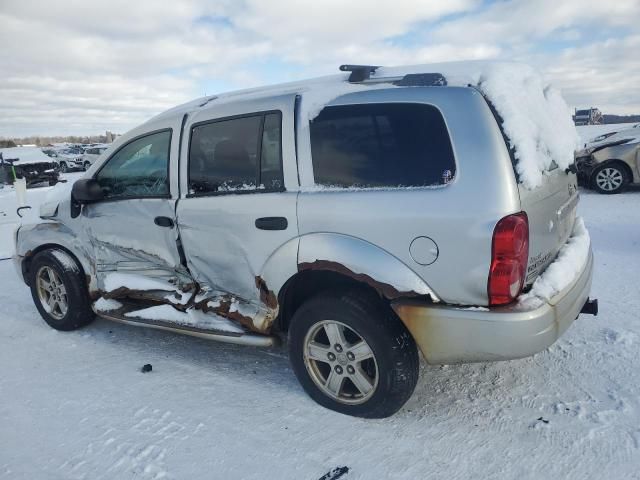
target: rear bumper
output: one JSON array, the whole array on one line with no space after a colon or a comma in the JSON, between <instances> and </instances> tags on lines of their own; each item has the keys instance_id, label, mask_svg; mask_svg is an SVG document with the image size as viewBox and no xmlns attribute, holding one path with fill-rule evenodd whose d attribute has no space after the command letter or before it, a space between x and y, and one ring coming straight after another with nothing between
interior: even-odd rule
<instances>
[{"instance_id":1,"label":"rear bumper","mask_svg":"<svg viewBox=\"0 0 640 480\"><path fill-rule=\"evenodd\" d=\"M525 309L519 305L488 309L477 308L469 309L441 306L410 300L401 300L393 303L393 308L412 334L428 363L443 364L506 360L530 356L547 348L563 334L577 317L588 299L591 286L593 269L593 255L590 251L588 259L583 270L575 282L549 301L534 309Z\"/></svg>"}]
</instances>

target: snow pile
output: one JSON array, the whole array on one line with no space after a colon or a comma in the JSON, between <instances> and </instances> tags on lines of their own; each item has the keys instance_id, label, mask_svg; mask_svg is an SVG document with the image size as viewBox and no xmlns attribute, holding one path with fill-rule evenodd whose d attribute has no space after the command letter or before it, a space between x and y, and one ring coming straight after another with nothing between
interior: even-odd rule
<instances>
[{"instance_id":1,"label":"snow pile","mask_svg":"<svg viewBox=\"0 0 640 480\"><path fill-rule=\"evenodd\" d=\"M107 299L100 297L94 304L94 308L96 312L107 312L119 309L123 306L120 302L114 299Z\"/></svg>"},{"instance_id":2,"label":"snow pile","mask_svg":"<svg viewBox=\"0 0 640 480\"><path fill-rule=\"evenodd\" d=\"M210 330L215 330L234 333L244 333L244 330L234 324L229 320L213 313L205 313L200 310L190 308L186 312L180 311L169 305L160 305L126 313L126 317L160 321L172 322L178 325L195 327Z\"/></svg>"},{"instance_id":3,"label":"snow pile","mask_svg":"<svg viewBox=\"0 0 640 480\"><path fill-rule=\"evenodd\" d=\"M544 172L550 170L554 162L562 169L567 168L574 160L573 154L579 144L579 137L572 120L570 110L558 91L544 81L536 71L527 65L509 62L452 62L440 64L385 68L379 68L371 78L400 77L410 73L430 72L443 74L451 86L475 86L487 97L503 120L503 128L517 159L516 170L523 185L530 190L542 184ZM373 86L347 84L344 80L331 86L316 87L312 92L304 92L303 105L311 121L325 105L339 96ZM389 84L375 84L376 88L390 88Z\"/></svg>"},{"instance_id":4,"label":"snow pile","mask_svg":"<svg viewBox=\"0 0 640 480\"><path fill-rule=\"evenodd\" d=\"M172 304L177 305L186 305L192 297L192 292L185 292L181 290L177 289L174 293L167 295L164 298Z\"/></svg>"},{"instance_id":5,"label":"snow pile","mask_svg":"<svg viewBox=\"0 0 640 480\"><path fill-rule=\"evenodd\" d=\"M531 290L519 298L519 303L526 307L535 307L544 301L548 301L573 283L581 273L588 259L590 248L590 236L581 217L577 217L574 226L572 235L568 241L561 249L555 261L551 263L542 275L537 278Z\"/></svg>"},{"instance_id":6,"label":"snow pile","mask_svg":"<svg viewBox=\"0 0 640 480\"><path fill-rule=\"evenodd\" d=\"M579 137L573 123L569 109L558 91L544 81L540 75L529 66L515 63L483 63L475 64L471 62L472 67L476 64L480 68L470 76L477 80L473 83L487 97L503 120L502 126L517 159L516 170L523 185L530 190L542 184L544 172L549 170L554 161L561 170L567 168L574 160L573 154L579 144Z\"/></svg>"}]
</instances>

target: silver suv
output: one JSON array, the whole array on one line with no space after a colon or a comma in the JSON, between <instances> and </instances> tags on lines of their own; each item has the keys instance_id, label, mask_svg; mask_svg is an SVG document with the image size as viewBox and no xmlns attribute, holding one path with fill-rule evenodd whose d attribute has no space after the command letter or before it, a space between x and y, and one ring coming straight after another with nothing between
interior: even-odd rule
<instances>
[{"instance_id":1,"label":"silver suv","mask_svg":"<svg viewBox=\"0 0 640 480\"><path fill-rule=\"evenodd\" d=\"M358 417L386 417L397 411L410 398L419 377L419 348L428 362L434 364L502 360L529 356L551 345L582 311L595 314L595 302L589 300L593 261L586 232L575 216L577 201L576 176L555 163L540 174L540 185L526 187L517 163L518 146L509 142L505 120L481 86L430 69L423 73L376 72L376 66L344 66L339 76L200 99L165 112L119 138L70 191L59 191L40 208L41 223L21 227L16 234L16 263L45 322L58 330L72 330L89 324L96 314L111 320L227 342L265 347L286 339L294 372L309 395L323 406ZM560 286L555 271L561 270L568 280ZM580 252L557 254L578 245Z\"/></svg>"},{"instance_id":2,"label":"silver suv","mask_svg":"<svg viewBox=\"0 0 640 480\"><path fill-rule=\"evenodd\" d=\"M88 170L91 166L109 147L108 145L98 145L96 146L91 146L85 149L83 154L81 158L82 166L83 170Z\"/></svg>"}]
</instances>

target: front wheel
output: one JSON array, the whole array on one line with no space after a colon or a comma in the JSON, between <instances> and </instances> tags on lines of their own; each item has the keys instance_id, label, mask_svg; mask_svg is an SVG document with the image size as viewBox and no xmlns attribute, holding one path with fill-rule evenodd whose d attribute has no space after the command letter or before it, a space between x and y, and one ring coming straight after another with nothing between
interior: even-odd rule
<instances>
[{"instance_id":1,"label":"front wheel","mask_svg":"<svg viewBox=\"0 0 640 480\"><path fill-rule=\"evenodd\" d=\"M322 294L309 300L298 309L292 318L289 333L289 351L293 369L304 390L317 402L327 408L349 415L370 418L385 418L397 412L411 396L417 382L419 370L419 359L415 343L407 330L393 312L374 295L352 292L344 294Z\"/></svg>"},{"instance_id":2,"label":"front wheel","mask_svg":"<svg viewBox=\"0 0 640 480\"><path fill-rule=\"evenodd\" d=\"M60 170L63 174L64 173L68 172L68 167L66 163L67 162L60 162Z\"/></svg>"},{"instance_id":3,"label":"front wheel","mask_svg":"<svg viewBox=\"0 0 640 480\"><path fill-rule=\"evenodd\" d=\"M623 168L616 164L609 164L598 167L593 174L593 186L599 193L608 194L613 194L620 193L624 188L628 180L627 179L626 173Z\"/></svg>"},{"instance_id":4,"label":"front wheel","mask_svg":"<svg viewBox=\"0 0 640 480\"><path fill-rule=\"evenodd\" d=\"M91 303L83 274L76 260L63 250L55 249L50 249L37 253L30 266L30 275L29 282L33 300L39 312L47 324L55 329L65 331L78 329L90 323L96 317L91 308Z\"/></svg>"},{"instance_id":5,"label":"front wheel","mask_svg":"<svg viewBox=\"0 0 640 480\"><path fill-rule=\"evenodd\" d=\"M85 162L83 166L84 170L85 171L86 171L91 167L91 163L89 162Z\"/></svg>"}]
</instances>

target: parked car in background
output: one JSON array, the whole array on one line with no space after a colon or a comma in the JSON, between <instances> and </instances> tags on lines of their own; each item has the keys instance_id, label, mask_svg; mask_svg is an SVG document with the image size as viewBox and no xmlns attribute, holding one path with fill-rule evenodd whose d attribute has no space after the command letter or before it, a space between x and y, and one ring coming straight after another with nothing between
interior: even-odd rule
<instances>
[{"instance_id":1,"label":"parked car in background","mask_svg":"<svg viewBox=\"0 0 640 480\"><path fill-rule=\"evenodd\" d=\"M60 171L64 173L66 172L75 171L85 170L84 166L84 162L81 154L75 153L78 149L72 149L66 148L57 151L55 158L59 166Z\"/></svg>"},{"instance_id":2,"label":"parked car in background","mask_svg":"<svg viewBox=\"0 0 640 480\"><path fill-rule=\"evenodd\" d=\"M603 194L614 194L622 192L627 185L640 183L640 123L630 128L616 132L604 134L593 139L586 144L584 148L575 153L575 162L580 183Z\"/></svg>"},{"instance_id":3,"label":"parked car in background","mask_svg":"<svg viewBox=\"0 0 640 480\"><path fill-rule=\"evenodd\" d=\"M109 147L109 145L99 145L95 146L92 146L85 149L83 155L81 156L82 168L86 170L95 162L97 158L105 152Z\"/></svg>"},{"instance_id":4,"label":"parked car in background","mask_svg":"<svg viewBox=\"0 0 640 480\"><path fill-rule=\"evenodd\" d=\"M44 321L57 330L73 330L89 324L96 314L115 321L233 343L267 347L286 337L293 370L307 393L321 405L349 415L386 418L408 401L419 377L419 347L427 361L436 364L504 360L533 355L555 342L580 314L597 312L589 298L593 261L588 234L576 214L578 199L575 174L568 167L573 159L575 129L565 102L528 67L498 64L460 63L386 69L373 66L345 66L333 77L202 98L164 112L117 139L112 148L67 192L41 206L41 223L22 226L16 233L16 264ZM536 144L533 154L514 157L522 145L511 140ZM519 130L510 141L503 126L507 123Z\"/></svg>"},{"instance_id":5,"label":"parked car in background","mask_svg":"<svg viewBox=\"0 0 640 480\"><path fill-rule=\"evenodd\" d=\"M59 182L59 175L57 166L55 160L45 155L37 147L15 147L11 148L0 149L0 183L13 185L15 178L25 178L28 189L29 188L54 185Z\"/></svg>"}]
</instances>

